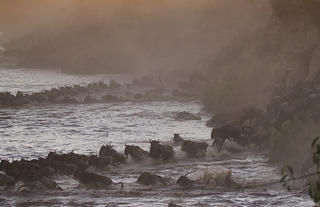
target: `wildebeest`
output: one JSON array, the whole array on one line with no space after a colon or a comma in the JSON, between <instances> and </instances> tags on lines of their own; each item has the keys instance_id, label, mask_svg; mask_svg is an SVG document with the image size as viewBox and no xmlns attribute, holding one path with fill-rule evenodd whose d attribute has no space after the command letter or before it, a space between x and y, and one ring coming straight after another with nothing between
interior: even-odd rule
<instances>
[{"instance_id":1,"label":"wildebeest","mask_svg":"<svg viewBox=\"0 0 320 207\"><path fill-rule=\"evenodd\" d=\"M49 152L47 159L48 161L52 161L53 164L61 170L64 171L58 166L60 162L60 164L65 166L69 164L69 165L73 165L77 167L76 168L83 170L87 169L89 167L87 163L89 158L88 156L84 155L80 155L72 152L65 154L58 154L54 152ZM63 168L62 165L61 167Z\"/></svg>"},{"instance_id":2,"label":"wildebeest","mask_svg":"<svg viewBox=\"0 0 320 207\"><path fill-rule=\"evenodd\" d=\"M176 133L175 132L174 137L173 139L175 144L177 145L181 144L184 140L180 135L181 134Z\"/></svg>"},{"instance_id":3,"label":"wildebeest","mask_svg":"<svg viewBox=\"0 0 320 207\"><path fill-rule=\"evenodd\" d=\"M214 139L213 146L216 146L218 149L218 151L221 151L223 145L226 139L231 138L235 139L233 140L242 145L243 145L247 144L249 139L252 135L253 133L253 129L250 127L241 126L237 125L225 125L223 126L218 128L214 128L212 131L211 136L212 139Z\"/></svg>"},{"instance_id":4,"label":"wildebeest","mask_svg":"<svg viewBox=\"0 0 320 207\"><path fill-rule=\"evenodd\" d=\"M77 180L88 188L104 189L107 188L113 184L116 185L121 185L121 188L123 188L123 183L121 182L117 183L113 183L113 181L109 178L105 176L99 175L95 173L78 170L80 171L76 171L73 176Z\"/></svg>"},{"instance_id":5,"label":"wildebeest","mask_svg":"<svg viewBox=\"0 0 320 207\"><path fill-rule=\"evenodd\" d=\"M137 181L139 184L148 186L152 186L161 184L162 185L167 185L167 183L166 179L158 175L149 173L147 172L143 172L139 177Z\"/></svg>"},{"instance_id":6,"label":"wildebeest","mask_svg":"<svg viewBox=\"0 0 320 207\"><path fill-rule=\"evenodd\" d=\"M149 153L141 148L142 147L131 145L126 145L125 148L124 154L126 157L127 159L130 154L130 156L133 160L140 161L144 159L148 156Z\"/></svg>"},{"instance_id":7,"label":"wildebeest","mask_svg":"<svg viewBox=\"0 0 320 207\"><path fill-rule=\"evenodd\" d=\"M102 169L112 164L112 158L110 157L99 157L95 155L91 155L89 159L88 163L90 166L94 166L99 169Z\"/></svg>"},{"instance_id":8,"label":"wildebeest","mask_svg":"<svg viewBox=\"0 0 320 207\"><path fill-rule=\"evenodd\" d=\"M112 158L112 162L114 165L121 164L122 164L126 162L126 157L122 154L118 152L114 149L112 145L103 145L100 149L99 153L99 157Z\"/></svg>"},{"instance_id":9,"label":"wildebeest","mask_svg":"<svg viewBox=\"0 0 320 207\"><path fill-rule=\"evenodd\" d=\"M31 181L23 182L25 183L16 190L18 191L22 190L21 189L26 187L33 191L46 190L55 190L62 191L62 188L58 185L56 181L46 178L38 178Z\"/></svg>"},{"instance_id":10,"label":"wildebeest","mask_svg":"<svg viewBox=\"0 0 320 207\"><path fill-rule=\"evenodd\" d=\"M187 152L186 153L191 157L201 157L205 156L205 152L207 151L208 144L204 142L196 142L189 140L185 140L182 142L181 151Z\"/></svg>"},{"instance_id":11,"label":"wildebeest","mask_svg":"<svg viewBox=\"0 0 320 207\"><path fill-rule=\"evenodd\" d=\"M159 139L158 141L154 140L150 140L151 145L150 148L150 152L149 154L151 158L156 159L160 159L164 161L168 161L174 158L174 151L172 146L168 145L161 145Z\"/></svg>"}]
</instances>

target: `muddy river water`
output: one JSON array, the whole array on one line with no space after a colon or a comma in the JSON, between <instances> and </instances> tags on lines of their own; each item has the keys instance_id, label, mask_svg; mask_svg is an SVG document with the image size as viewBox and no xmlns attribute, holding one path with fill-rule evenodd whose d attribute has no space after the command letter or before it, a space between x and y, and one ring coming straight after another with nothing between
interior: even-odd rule
<instances>
[{"instance_id":1,"label":"muddy river water","mask_svg":"<svg viewBox=\"0 0 320 207\"><path fill-rule=\"evenodd\" d=\"M193 140L198 140L210 142L210 135L211 129L205 126L205 122L210 118L199 102L195 101L182 102L178 101L148 101L144 102L130 102L95 104L62 104L35 106L27 106L19 108L0 108L0 159L36 158L47 155L50 150L88 154L97 154L102 144L111 143L118 151L123 152L125 144L133 144L141 146L144 150L149 150L149 139L157 139L170 144L174 133L181 133L181 136ZM206 157L201 159L191 159L181 152L179 147L175 147L176 160L168 163L161 163L148 160L142 163L136 163L129 160L126 165L99 172L115 181L120 181L124 183L124 189L114 186L107 190L89 190L80 186L72 177L54 177L62 188L63 192L19 192L0 190L0 206L124 206L145 207L154 206L165 207L171 201L183 206L281 206L292 207L313 206L308 196L298 191L287 192L281 185L263 186L244 189L210 185L195 189L183 189L174 183L167 186L147 187L137 184L137 179L142 172L146 171L170 178L174 181L186 173L199 172L220 168L232 171L233 178L242 186L255 185L272 182L280 179L280 170L269 163L264 153L258 152L245 152L218 156L214 149L209 149ZM59 86L77 84L85 84L97 81L103 81L107 82L111 79L117 79L121 81L128 81L129 77L103 75L87 76L65 75L58 71L20 70L0 69L0 91L38 91ZM175 119L175 113L187 111L201 116L202 120L192 121L179 121Z\"/></svg>"}]
</instances>

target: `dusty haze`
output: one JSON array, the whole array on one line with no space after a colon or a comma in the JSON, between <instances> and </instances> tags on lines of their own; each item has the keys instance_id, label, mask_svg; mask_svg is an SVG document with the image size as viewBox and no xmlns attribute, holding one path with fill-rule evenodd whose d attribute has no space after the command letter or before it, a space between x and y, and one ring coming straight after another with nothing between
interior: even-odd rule
<instances>
[{"instance_id":1,"label":"dusty haze","mask_svg":"<svg viewBox=\"0 0 320 207\"><path fill-rule=\"evenodd\" d=\"M192 0L158 1L136 0L131 1L73 0L46 1L34 0L27 1L19 0L2 0L0 10L0 25L4 34L2 40L7 50L6 56L15 58L17 64L24 67L61 68L65 71L86 73L97 72L116 72L179 70L183 69L190 70L197 69L207 65L212 60L219 49L235 38L246 33L250 33L264 26L270 17L269 3L265 1L245 0L234 1L230 0L204 0L196 1Z\"/></svg>"}]
</instances>

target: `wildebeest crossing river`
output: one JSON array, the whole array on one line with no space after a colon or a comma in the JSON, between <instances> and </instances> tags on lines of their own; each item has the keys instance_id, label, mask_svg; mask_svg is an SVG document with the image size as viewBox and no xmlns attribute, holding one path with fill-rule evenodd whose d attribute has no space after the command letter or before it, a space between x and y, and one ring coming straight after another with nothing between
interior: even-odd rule
<instances>
[{"instance_id":1,"label":"wildebeest crossing river","mask_svg":"<svg viewBox=\"0 0 320 207\"><path fill-rule=\"evenodd\" d=\"M126 164L104 170L95 170L100 174L111 178L114 183L123 182L124 189L114 186L107 189L87 189L70 176L58 176L52 177L64 191L31 191L26 190L18 192L13 190L1 189L0 194L0 206L147 206L167 206L171 201L182 206L313 206L307 195L296 191L288 192L279 185L244 189L215 185L209 185L191 189L185 189L175 183L180 176L189 173L195 178L204 172L212 172L224 170L232 172L232 176L239 185L257 185L280 179L279 169L271 165L263 153L252 152L228 153L224 152L218 153L209 147L205 157L197 158L189 158L181 151L179 146L174 146L175 159L168 162L160 162L149 159L140 162L136 162L129 159ZM46 156L50 150L60 152L72 152L89 155L93 154L97 155L101 146L107 143L111 143L117 151L123 153L126 144L134 144L149 152L149 139L155 139L167 144L173 144L173 133L180 133L182 137L197 141L203 141L211 143L210 136L211 129L206 127L205 123L210 117L203 111L200 103L196 101L177 101L159 100L152 101L81 104L60 104L27 106L16 108L0 108L0 158L5 159L36 158ZM61 73L24 70L19 70L20 75L29 78L28 91L39 91L43 89L68 84ZM153 173L168 178L170 185L144 186L137 183L137 179L144 172ZM3 69L0 73L7 74L0 77L0 88L4 89L10 84L16 90L24 91L26 85L19 80L14 78L16 71ZM72 80L72 84L87 83L97 81L109 81L110 77L93 76L83 77L68 75ZM175 119L175 113L185 111L201 116L201 120L180 121ZM34 74L51 80L55 77L56 83L45 81L41 83L31 80L37 76L29 74ZM127 81L127 77L116 77L120 80Z\"/></svg>"}]
</instances>

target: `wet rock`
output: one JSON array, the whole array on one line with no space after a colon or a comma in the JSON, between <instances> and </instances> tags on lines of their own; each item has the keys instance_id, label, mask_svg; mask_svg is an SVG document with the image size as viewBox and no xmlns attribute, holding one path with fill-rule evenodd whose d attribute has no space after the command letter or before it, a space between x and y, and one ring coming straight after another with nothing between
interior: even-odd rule
<instances>
[{"instance_id":1,"label":"wet rock","mask_svg":"<svg viewBox=\"0 0 320 207\"><path fill-rule=\"evenodd\" d=\"M182 187L185 188L191 188L198 184L197 182L190 179L186 176L180 176L180 177L177 181L176 183Z\"/></svg>"},{"instance_id":2,"label":"wet rock","mask_svg":"<svg viewBox=\"0 0 320 207\"><path fill-rule=\"evenodd\" d=\"M154 140L150 140L150 145L151 143L150 150L150 154L149 152L150 157L154 159L158 159L164 161L168 161L174 159L174 151L172 146L168 145L161 145L159 141Z\"/></svg>"},{"instance_id":3,"label":"wet rock","mask_svg":"<svg viewBox=\"0 0 320 207\"><path fill-rule=\"evenodd\" d=\"M208 147L208 144L204 142L196 142L189 140L185 140L182 142L181 151L182 151L186 152L188 156L193 157L204 157Z\"/></svg>"},{"instance_id":4,"label":"wet rock","mask_svg":"<svg viewBox=\"0 0 320 207\"><path fill-rule=\"evenodd\" d=\"M175 118L177 120L183 121L196 120L201 120L201 117L197 115L193 114L189 112L181 112L177 113L177 114Z\"/></svg>"},{"instance_id":5,"label":"wet rock","mask_svg":"<svg viewBox=\"0 0 320 207\"><path fill-rule=\"evenodd\" d=\"M14 177L12 177L0 172L0 186L6 186L13 185L15 181Z\"/></svg>"},{"instance_id":6,"label":"wet rock","mask_svg":"<svg viewBox=\"0 0 320 207\"><path fill-rule=\"evenodd\" d=\"M132 159L137 161L141 161L147 157L148 157L149 153L141 148L142 147L131 145L126 145L124 153L124 155L128 158L129 154Z\"/></svg>"},{"instance_id":7,"label":"wet rock","mask_svg":"<svg viewBox=\"0 0 320 207\"><path fill-rule=\"evenodd\" d=\"M137 181L139 184L147 186L163 185L167 185L167 183L166 179L158 175L149 173L147 172L143 172L139 177Z\"/></svg>"},{"instance_id":8,"label":"wet rock","mask_svg":"<svg viewBox=\"0 0 320 207\"><path fill-rule=\"evenodd\" d=\"M122 164L126 162L126 157L120 153L116 151L113 147L114 146L108 145L103 145L100 149L99 153L99 157L109 158L113 159L112 160L113 165Z\"/></svg>"}]
</instances>

